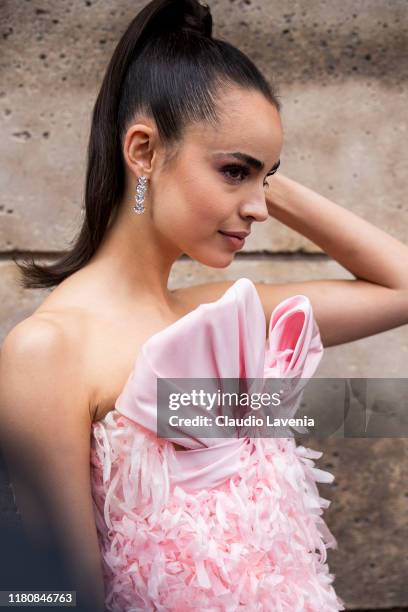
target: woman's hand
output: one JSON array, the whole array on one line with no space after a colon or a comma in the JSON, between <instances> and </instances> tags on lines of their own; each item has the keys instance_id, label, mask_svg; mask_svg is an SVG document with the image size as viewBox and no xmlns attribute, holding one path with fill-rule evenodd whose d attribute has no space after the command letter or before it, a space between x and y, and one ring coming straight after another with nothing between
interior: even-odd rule
<instances>
[{"instance_id":1,"label":"woman's hand","mask_svg":"<svg viewBox=\"0 0 408 612\"><path fill-rule=\"evenodd\" d=\"M272 217L274 217L275 202L279 202L279 190L282 189L282 185L284 185L285 177L280 171L275 174L267 178L266 181L267 186L265 189L265 199L269 214Z\"/></svg>"}]
</instances>

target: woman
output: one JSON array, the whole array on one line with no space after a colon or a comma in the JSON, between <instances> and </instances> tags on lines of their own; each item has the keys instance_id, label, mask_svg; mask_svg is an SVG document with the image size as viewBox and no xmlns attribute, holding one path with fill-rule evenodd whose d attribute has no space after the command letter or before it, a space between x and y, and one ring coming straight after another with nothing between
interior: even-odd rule
<instances>
[{"instance_id":1,"label":"woman","mask_svg":"<svg viewBox=\"0 0 408 612\"><path fill-rule=\"evenodd\" d=\"M318 496L316 481L331 481L331 475L312 466L319 453L296 446L291 439L235 439L207 443L186 437L181 445L154 435L154 377L200 377L220 370L222 375L312 376L324 347L349 342L408 323L408 248L378 228L287 177L276 174L283 144L278 98L251 61L230 44L212 38L212 18L207 6L195 0L153 0L134 18L114 51L95 104L90 135L83 225L74 247L54 265L20 264L27 287L56 287L35 312L9 332L1 352L1 432L17 501L24 520L39 542L52 529L80 598L91 610L286 610L331 611L345 609L333 588L324 551L335 542L320 515L327 502ZM310 239L352 273L356 280L331 280L259 285L246 279L202 284L172 291L167 287L171 267L181 253L214 268L227 268L255 222L265 221L269 214ZM270 340L264 352L266 330Z\"/></svg>"}]
</instances>

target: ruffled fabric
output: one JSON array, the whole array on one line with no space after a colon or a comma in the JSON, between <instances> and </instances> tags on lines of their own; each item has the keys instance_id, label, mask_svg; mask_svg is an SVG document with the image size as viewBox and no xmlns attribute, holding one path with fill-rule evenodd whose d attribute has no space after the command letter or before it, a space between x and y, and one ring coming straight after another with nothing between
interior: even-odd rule
<instances>
[{"instance_id":1,"label":"ruffled fabric","mask_svg":"<svg viewBox=\"0 0 408 612\"><path fill-rule=\"evenodd\" d=\"M217 488L190 493L177 486L171 488L168 468L169 456L177 452L167 441L159 440L113 409L103 421L95 424L92 463L98 529L102 535L102 545L107 591L106 608L115 612L169 611L231 611L333 612L346 609L332 587L333 576L328 570L326 549L337 546L321 515L330 502L319 495L316 482L332 482L333 475L315 467L314 462L323 453L295 445L293 439L268 439L248 440L240 457L241 466L236 475Z\"/></svg>"},{"instance_id":2,"label":"ruffled fabric","mask_svg":"<svg viewBox=\"0 0 408 612\"><path fill-rule=\"evenodd\" d=\"M293 438L194 439L187 451L176 451L169 439L159 439L154 429L154 376L168 375L193 376L190 361L179 352L178 367L164 367L171 348L178 339L182 348L196 338L195 357L212 376L215 367L222 376L237 376L244 370L258 376L261 367L266 376L283 376L301 378L314 372L322 352L319 332L312 315L310 303L304 295L287 299L275 309L269 325L269 342L266 346L258 293L249 279L240 279L217 301L195 310L147 342L114 409L92 426L91 475L96 522L100 541L106 589L106 609L113 612L160 611L192 611L333 612L345 609L343 601L336 595L327 563L327 549L338 547L321 514L331 503L319 495L317 482L333 482L333 475L316 467L315 462L323 453L297 445ZM136 385L143 381L147 384L143 391ZM225 345L229 348L231 359L225 356ZM228 323L220 328L220 316Z\"/></svg>"}]
</instances>

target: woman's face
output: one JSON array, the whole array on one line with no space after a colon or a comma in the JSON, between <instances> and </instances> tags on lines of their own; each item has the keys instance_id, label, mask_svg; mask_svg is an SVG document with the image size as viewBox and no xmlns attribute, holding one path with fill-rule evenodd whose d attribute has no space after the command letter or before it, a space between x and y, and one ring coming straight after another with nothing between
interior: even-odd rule
<instances>
[{"instance_id":1,"label":"woman's face","mask_svg":"<svg viewBox=\"0 0 408 612\"><path fill-rule=\"evenodd\" d=\"M207 124L194 124L188 130L174 162L154 175L152 212L155 229L183 253L204 264L214 267L224 267L230 264L236 252L244 246L244 241L226 237L222 232L250 232L252 223L265 221L268 217L265 196L266 175L278 164L282 146L282 126L278 111L263 95L257 92L236 88L223 95L221 100L222 120L216 129ZM252 165L244 156L254 158Z\"/></svg>"}]
</instances>

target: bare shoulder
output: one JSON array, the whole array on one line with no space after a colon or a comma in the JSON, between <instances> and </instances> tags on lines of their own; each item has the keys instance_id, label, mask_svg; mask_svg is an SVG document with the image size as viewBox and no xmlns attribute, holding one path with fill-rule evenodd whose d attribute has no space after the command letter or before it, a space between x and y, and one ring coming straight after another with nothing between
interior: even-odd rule
<instances>
[{"instance_id":1,"label":"bare shoulder","mask_svg":"<svg viewBox=\"0 0 408 612\"><path fill-rule=\"evenodd\" d=\"M0 445L5 458L17 506L27 533L36 546L56 547L55 552L60 555L68 578L80 592L84 578L85 589L95 581L102 585L99 550L93 509L89 468L91 420L87 403L87 391L81 371L82 362L68 326L61 321L64 313L44 314L30 316L15 326L6 337L0 350ZM94 597L100 599L101 585Z\"/></svg>"},{"instance_id":2,"label":"bare shoulder","mask_svg":"<svg viewBox=\"0 0 408 612\"><path fill-rule=\"evenodd\" d=\"M28 406L34 397L38 399L52 394L61 401L65 397L80 409L88 407L87 388L82 382L82 364L81 355L77 348L77 341L70 325L65 324L61 315L42 312L38 312L28 317L11 329L4 339L0 351L0 381L2 398L7 404L8 396L18 394L22 401Z\"/></svg>"},{"instance_id":3,"label":"bare shoulder","mask_svg":"<svg viewBox=\"0 0 408 612\"><path fill-rule=\"evenodd\" d=\"M9 331L3 342L0 355L4 356L17 358L25 355L30 356L42 354L46 354L50 349L54 352L67 343L67 338L61 327L55 319L38 314L33 314L20 322Z\"/></svg>"},{"instance_id":4,"label":"bare shoulder","mask_svg":"<svg viewBox=\"0 0 408 612\"><path fill-rule=\"evenodd\" d=\"M20 322L9 331L3 342L0 353L2 360L7 359L24 359L31 360L35 358L38 361L60 359L68 356L74 344L74 337L68 324L69 317L65 314L38 311Z\"/></svg>"}]
</instances>

